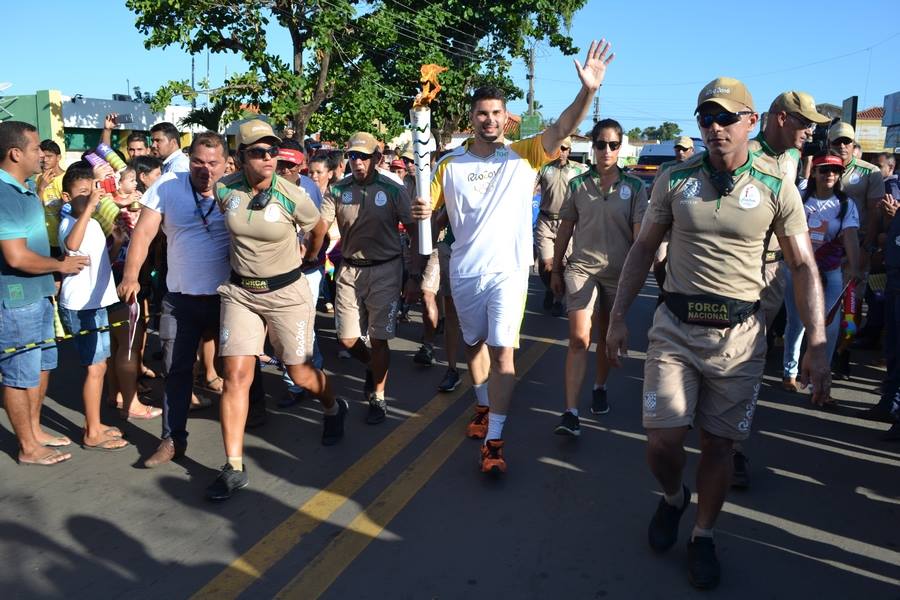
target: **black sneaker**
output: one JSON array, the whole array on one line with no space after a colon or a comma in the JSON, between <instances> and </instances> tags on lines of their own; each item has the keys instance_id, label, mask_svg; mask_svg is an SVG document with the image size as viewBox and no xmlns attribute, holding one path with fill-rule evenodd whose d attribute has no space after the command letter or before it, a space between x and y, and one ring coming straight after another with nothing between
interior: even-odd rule
<instances>
[{"instance_id":1,"label":"black sneaker","mask_svg":"<svg viewBox=\"0 0 900 600\"><path fill-rule=\"evenodd\" d=\"M591 410L592 414L605 414L609 413L610 409L607 398L607 389L594 389L592 392L592 401Z\"/></svg>"},{"instance_id":2,"label":"black sneaker","mask_svg":"<svg viewBox=\"0 0 900 600\"><path fill-rule=\"evenodd\" d=\"M461 381L459 373L454 369L448 368L444 377L437 387L438 391L445 393L453 392L457 388Z\"/></svg>"},{"instance_id":3,"label":"black sneaker","mask_svg":"<svg viewBox=\"0 0 900 600\"><path fill-rule=\"evenodd\" d=\"M699 589L712 589L719 585L721 566L715 554L715 547L712 537L696 537L688 543L688 567L690 584Z\"/></svg>"},{"instance_id":4,"label":"black sneaker","mask_svg":"<svg viewBox=\"0 0 900 600\"><path fill-rule=\"evenodd\" d=\"M369 400L369 406L368 413L366 417L366 424L378 424L384 421L386 417L387 406L385 400L375 398L373 395Z\"/></svg>"},{"instance_id":5,"label":"black sneaker","mask_svg":"<svg viewBox=\"0 0 900 600\"><path fill-rule=\"evenodd\" d=\"M549 310L552 308L554 301L554 296L552 290L546 290L543 301L543 310Z\"/></svg>"},{"instance_id":6,"label":"black sneaker","mask_svg":"<svg viewBox=\"0 0 900 600\"><path fill-rule=\"evenodd\" d=\"M368 397L374 390L374 380L372 371L370 369L366 369L365 376L363 391L365 396Z\"/></svg>"},{"instance_id":7,"label":"black sneaker","mask_svg":"<svg viewBox=\"0 0 900 600\"><path fill-rule=\"evenodd\" d=\"M213 483L206 488L206 498L212 501L222 501L230 498L234 492L247 486L249 482L245 467L243 471L235 471L231 465L226 463L221 469L217 477Z\"/></svg>"},{"instance_id":8,"label":"black sneaker","mask_svg":"<svg viewBox=\"0 0 900 600\"><path fill-rule=\"evenodd\" d=\"M425 366L432 366L434 363L433 347L429 344L422 344L412 360L417 364Z\"/></svg>"},{"instance_id":9,"label":"black sneaker","mask_svg":"<svg viewBox=\"0 0 900 600\"><path fill-rule=\"evenodd\" d=\"M561 419L559 424L554 431L557 435L571 436L576 437L580 436L580 424L578 416L567 410L561 415Z\"/></svg>"},{"instance_id":10,"label":"black sneaker","mask_svg":"<svg viewBox=\"0 0 900 600\"><path fill-rule=\"evenodd\" d=\"M562 302L558 301L553 301L550 311L551 312L551 316L556 317L560 317L564 315L564 310Z\"/></svg>"},{"instance_id":11,"label":"black sneaker","mask_svg":"<svg viewBox=\"0 0 900 600\"><path fill-rule=\"evenodd\" d=\"M344 434L344 421L349 409L348 402L342 398L337 398L336 401L338 405L338 413L334 415L325 415L324 419L322 439L322 445L329 446L337 444L342 438Z\"/></svg>"},{"instance_id":12,"label":"black sneaker","mask_svg":"<svg viewBox=\"0 0 900 600\"><path fill-rule=\"evenodd\" d=\"M681 508L675 507L667 503L664 497L659 498L659 503L648 529L648 540L652 549L660 554L673 546L677 541L679 521L691 501L691 493L687 486L683 485L684 502Z\"/></svg>"},{"instance_id":13,"label":"black sneaker","mask_svg":"<svg viewBox=\"0 0 900 600\"><path fill-rule=\"evenodd\" d=\"M748 459L742 452L735 450L733 453L733 472L732 476L731 487L742 489L747 489L749 486Z\"/></svg>"}]
</instances>

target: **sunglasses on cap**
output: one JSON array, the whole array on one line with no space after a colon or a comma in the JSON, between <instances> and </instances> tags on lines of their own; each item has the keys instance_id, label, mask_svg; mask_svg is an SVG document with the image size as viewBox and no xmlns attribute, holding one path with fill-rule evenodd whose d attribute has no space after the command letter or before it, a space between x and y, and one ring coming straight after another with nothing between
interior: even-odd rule
<instances>
[{"instance_id":1,"label":"sunglasses on cap","mask_svg":"<svg viewBox=\"0 0 900 600\"><path fill-rule=\"evenodd\" d=\"M594 148L598 150L603 151L607 149L607 147L612 151L618 150L622 143L618 141L610 141L598 140L593 143Z\"/></svg>"},{"instance_id":2,"label":"sunglasses on cap","mask_svg":"<svg viewBox=\"0 0 900 600\"><path fill-rule=\"evenodd\" d=\"M803 129L812 129L816 127L816 123L807 119L801 115L794 113L787 113L789 117L793 118L801 127Z\"/></svg>"},{"instance_id":3,"label":"sunglasses on cap","mask_svg":"<svg viewBox=\"0 0 900 600\"><path fill-rule=\"evenodd\" d=\"M714 123L724 127L732 125L740 121L743 115L748 115L753 114L752 111L748 111L730 112L725 111L713 114L713 113L698 114L697 121L701 128L709 128Z\"/></svg>"},{"instance_id":4,"label":"sunglasses on cap","mask_svg":"<svg viewBox=\"0 0 900 600\"><path fill-rule=\"evenodd\" d=\"M367 161L371 159L373 155L357 151L349 151L346 156L350 160L358 160Z\"/></svg>"},{"instance_id":5,"label":"sunglasses on cap","mask_svg":"<svg viewBox=\"0 0 900 600\"><path fill-rule=\"evenodd\" d=\"M678 145L677 145L674 147L676 151L679 151L686 152L690 150L690 148L685 147Z\"/></svg>"},{"instance_id":6,"label":"sunglasses on cap","mask_svg":"<svg viewBox=\"0 0 900 600\"><path fill-rule=\"evenodd\" d=\"M244 151L246 156L252 159L263 159L267 156L275 158L279 155L279 148L275 146L256 146L254 147L246 148Z\"/></svg>"},{"instance_id":7,"label":"sunglasses on cap","mask_svg":"<svg viewBox=\"0 0 900 600\"><path fill-rule=\"evenodd\" d=\"M252 211L258 211L264 209L270 202L272 194L269 188L258 193L253 197L248 205L248 209Z\"/></svg>"},{"instance_id":8,"label":"sunglasses on cap","mask_svg":"<svg viewBox=\"0 0 900 600\"><path fill-rule=\"evenodd\" d=\"M830 165L824 165L816 168L817 173L822 174L828 174L832 173L838 175L842 175L844 171L843 167L839 167Z\"/></svg>"},{"instance_id":9,"label":"sunglasses on cap","mask_svg":"<svg viewBox=\"0 0 900 600\"><path fill-rule=\"evenodd\" d=\"M834 139L831 143L832 146L842 146L853 145L853 140L845 137Z\"/></svg>"}]
</instances>

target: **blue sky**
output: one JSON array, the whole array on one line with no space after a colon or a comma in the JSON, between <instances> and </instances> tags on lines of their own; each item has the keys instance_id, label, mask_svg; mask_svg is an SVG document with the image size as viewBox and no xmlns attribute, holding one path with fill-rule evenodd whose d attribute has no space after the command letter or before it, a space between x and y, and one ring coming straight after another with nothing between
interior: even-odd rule
<instances>
[{"instance_id":1,"label":"blue sky","mask_svg":"<svg viewBox=\"0 0 900 600\"><path fill-rule=\"evenodd\" d=\"M625 128L657 125L666 119L679 123L687 134L698 134L692 115L698 90L715 76L728 75L745 80L761 112L782 90L797 89L811 93L817 101L840 105L844 97L859 95L859 109L882 104L885 95L900 90L900 11L896 1L878 0L865 3L858 10L836 9L833 18L826 15L828 3L762 0L740 7L715 2L646 3L589 1L573 20L571 35L581 47L581 61L591 38L608 37L617 53L600 94L602 116L619 119ZM60 89L63 94L107 98L113 93L127 93L126 80L150 92L169 79L190 79L191 59L179 49L145 51L141 34L134 27L134 18L121 1L89 1L45 0L38 10L22 1L4 7L4 45L22 50L8 56L0 69L0 81L14 84L5 94L28 94L40 89ZM542 42L537 49L535 92L545 117L557 116L577 93L578 82L572 60ZM214 85L242 66L234 57L211 55L209 77ZM524 63L515 64L512 76L523 89L527 88ZM206 56L197 56L197 79L206 75ZM289 49L286 36L272 38L273 47ZM526 108L523 100L510 103L510 111L521 112Z\"/></svg>"}]
</instances>

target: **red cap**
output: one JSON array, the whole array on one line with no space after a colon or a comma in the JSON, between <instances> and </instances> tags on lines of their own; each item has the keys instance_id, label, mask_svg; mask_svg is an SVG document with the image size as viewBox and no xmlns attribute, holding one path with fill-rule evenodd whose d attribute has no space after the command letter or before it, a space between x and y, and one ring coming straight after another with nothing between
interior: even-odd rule
<instances>
[{"instance_id":1,"label":"red cap","mask_svg":"<svg viewBox=\"0 0 900 600\"><path fill-rule=\"evenodd\" d=\"M390 164L390 169L406 169L406 165L403 160L399 159L394 159Z\"/></svg>"},{"instance_id":2,"label":"red cap","mask_svg":"<svg viewBox=\"0 0 900 600\"><path fill-rule=\"evenodd\" d=\"M813 168L825 165L831 165L840 167L842 169L845 167L841 158L837 156L829 154L826 155L815 157L812 162Z\"/></svg>"},{"instance_id":3,"label":"red cap","mask_svg":"<svg viewBox=\"0 0 900 600\"><path fill-rule=\"evenodd\" d=\"M304 163L304 154L298 150L286 148L280 148L277 159L281 161L289 162L298 165Z\"/></svg>"}]
</instances>

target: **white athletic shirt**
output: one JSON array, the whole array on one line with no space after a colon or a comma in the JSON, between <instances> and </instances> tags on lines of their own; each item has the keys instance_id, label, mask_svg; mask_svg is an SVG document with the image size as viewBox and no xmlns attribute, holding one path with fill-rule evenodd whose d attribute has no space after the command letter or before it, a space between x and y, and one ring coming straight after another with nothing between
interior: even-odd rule
<instances>
[{"instance_id":1,"label":"white athletic shirt","mask_svg":"<svg viewBox=\"0 0 900 600\"><path fill-rule=\"evenodd\" d=\"M532 200L537 172L543 164L553 159L545 153L540 135L498 148L491 156L484 158L473 155L468 150L468 143L456 148L437 163L431 185L431 195L435 210L446 203L450 226L455 239L451 247L450 278L463 278L516 271L527 271L533 263Z\"/></svg>"},{"instance_id":2,"label":"white athletic shirt","mask_svg":"<svg viewBox=\"0 0 900 600\"><path fill-rule=\"evenodd\" d=\"M94 219L89 219L80 247L77 251L66 251L69 256L89 256L90 264L76 274L68 275L62 278L59 299L60 306L72 310L82 310L97 309L109 306L118 301L106 244L106 238L99 223ZM61 219L58 229L58 238L62 247L77 221L72 215L66 215Z\"/></svg>"},{"instance_id":3,"label":"white athletic shirt","mask_svg":"<svg viewBox=\"0 0 900 600\"><path fill-rule=\"evenodd\" d=\"M229 256L230 236L225 224L224 216L212 196L204 197L198 193L199 209L192 189L189 172L165 173L142 196L140 201L143 206L162 214L162 229L167 238L167 251L168 271L166 283L169 291L192 295L215 295L217 287L229 277L230 271Z\"/></svg>"}]
</instances>

